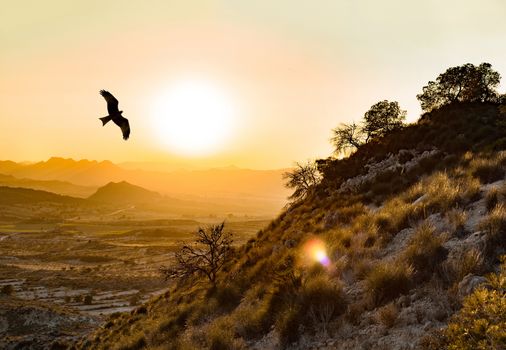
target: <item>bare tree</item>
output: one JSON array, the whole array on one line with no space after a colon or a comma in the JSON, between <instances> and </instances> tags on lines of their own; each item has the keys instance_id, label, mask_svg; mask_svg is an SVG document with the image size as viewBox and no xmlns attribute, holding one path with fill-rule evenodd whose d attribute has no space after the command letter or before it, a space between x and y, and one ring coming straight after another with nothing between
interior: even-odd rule
<instances>
[{"instance_id":1,"label":"bare tree","mask_svg":"<svg viewBox=\"0 0 506 350\"><path fill-rule=\"evenodd\" d=\"M330 142L334 145L336 154L345 154L351 151L351 150L359 148L364 142L364 134L361 127L353 122L354 123L348 124L342 124L338 127L332 130L333 135Z\"/></svg>"},{"instance_id":2,"label":"bare tree","mask_svg":"<svg viewBox=\"0 0 506 350\"><path fill-rule=\"evenodd\" d=\"M231 252L232 234L224 232L225 221L220 224L211 226L205 229L199 228L196 233L196 240L191 243L183 244L175 254L176 262L173 266L167 267L163 267L159 270L164 274L166 279L179 278L186 278L196 274L205 275L213 285L216 285L216 278L218 273L225 263L227 258Z\"/></svg>"},{"instance_id":3,"label":"bare tree","mask_svg":"<svg viewBox=\"0 0 506 350\"><path fill-rule=\"evenodd\" d=\"M304 198L311 190L314 186L320 182L321 176L318 170L317 164L312 161L308 161L304 164L296 162L296 168L291 171L285 172L283 175L283 179L288 180L285 184L286 187L295 189L294 190L293 194L288 198L294 201L300 200Z\"/></svg>"}]
</instances>

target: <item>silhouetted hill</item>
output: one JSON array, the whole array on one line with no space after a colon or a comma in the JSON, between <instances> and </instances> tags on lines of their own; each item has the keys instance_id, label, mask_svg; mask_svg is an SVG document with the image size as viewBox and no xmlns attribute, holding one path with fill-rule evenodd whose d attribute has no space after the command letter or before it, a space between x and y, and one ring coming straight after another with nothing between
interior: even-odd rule
<instances>
[{"instance_id":1,"label":"silhouetted hill","mask_svg":"<svg viewBox=\"0 0 506 350\"><path fill-rule=\"evenodd\" d=\"M148 203L162 201L162 196L156 192L150 191L139 186L133 185L127 182L123 181L117 183L111 182L104 186L99 188L95 193L88 198L88 200L105 203L123 204Z\"/></svg>"},{"instance_id":2,"label":"silhouetted hill","mask_svg":"<svg viewBox=\"0 0 506 350\"><path fill-rule=\"evenodd\" d=\"M14 176L18 178L26 178L40 180L54 180L65 181L82 186L92 186L97 187L109 182L116 182L125 181L149 188L160 193L175 196L186 196L223 197L240 198L247 197L270 201L274 204L265 204L269 206L275 206L279 209L283 205L288 192L283 185L282 174L285 169L267 170L261 170L241 169L233 167L204 170L183 170L168 172L149 171L124 169L108 161L101 162L86 160L77 160L54 157L46 161L30 164L15 163L10 161L0 161L0 173Z\"/></svg>"},{"instance_id":3,"label":"silhouetted hill","mask_svg":"<svg viewBox=\"0 0 506 350\"><path fill-rule=\"evenodd\" d=\"M10 187L4 186L0 186L0 204L4 205L17 204L30 204L44 202L50 202L66 204L80 204L85 202L85 199L76 198L68 196L64 196L49 192L39 190L35 190L31 189Z\"/></svg>"},{"instance_id":4,"label":"silhouetted hill","mask_svg":"<svg viewBox=\"0 0 506 350\"><path fill-rule=\"evenodd\" d=\"M0 186L17 187L27 188L52 192L58 194L84 198L92 194L97 189L94 187L76 185L66 181L48 180L36 180L24 178L20 179L10 175L0 174Z\"/></svg>"},{"instance_id":5,"label":"silhouetted hill","mask_svg":"<svg viewBox=\"0 0 506 350\"><path fill-rule=\"evenodd\" d=\"M11 175L20 178L27 178L41 180L53 180L66 181L85 186L97 186L102 184L110 178L121 178L122 169L107 161L100 162L96 161L82 160L76 161L72 159L67 159L56 157L52 157L48 161L44 161L30 164L20 163L14 163L10 161L0 161L0 173Z\"/></svg>"}]
</instances>

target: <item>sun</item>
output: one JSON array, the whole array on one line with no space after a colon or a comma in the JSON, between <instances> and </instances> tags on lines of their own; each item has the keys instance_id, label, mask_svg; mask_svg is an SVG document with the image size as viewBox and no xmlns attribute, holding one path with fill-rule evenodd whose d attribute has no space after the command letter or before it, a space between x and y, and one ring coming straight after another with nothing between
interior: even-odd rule
<instances>
[{"instance_id":1,"label":"sun","mask_svg":"<svg viewBox=\"0 0 506 350\"><path fill-rule=\"evenodd\" d=\"M171 84L168 88L154 99L152 115L152 126L160 142L174 152L186 155L202 155L216 152L227 144L233 133L237 115L236 107L232 97L225 88L216 82L200 79L182 79Z\"/></svg>"}]
</instances>

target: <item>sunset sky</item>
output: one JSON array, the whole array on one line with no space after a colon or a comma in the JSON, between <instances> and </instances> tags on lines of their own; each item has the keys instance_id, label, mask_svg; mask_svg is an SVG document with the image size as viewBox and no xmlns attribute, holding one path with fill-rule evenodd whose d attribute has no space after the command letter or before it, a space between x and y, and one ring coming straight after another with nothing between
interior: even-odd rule
<instances>
[{"instance_id":1,"label":"sunset sky","mask_svg":"<svg viewBox=\"0 0 506 350\"><path fill-rule=\"evenodd\" d=\"M10 1L0 0L0 159L36 161L55 156L115 161L164 162L195 167L236 166L262 169L287 167L297 160L329 156L332 150L329 141L331 130L341 122L358 121L371 105L382 99L397 100L408 112L409 120L416 120L421 112L415 96L427 82L449 67L466 63L490 62L499 73L506 77L506 2L501 0L463 1L424 0L420 1L337 0L167 1ZM117 97L132 129L131 140L123 141L116 125L102 126L98 118L107 115L105 102L97 92L105 88Z\"/></svg>"}]
</instances>

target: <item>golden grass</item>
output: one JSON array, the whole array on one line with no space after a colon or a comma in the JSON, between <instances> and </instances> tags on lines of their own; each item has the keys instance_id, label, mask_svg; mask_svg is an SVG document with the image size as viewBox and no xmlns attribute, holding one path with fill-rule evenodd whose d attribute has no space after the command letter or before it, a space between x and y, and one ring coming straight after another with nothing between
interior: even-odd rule
<instances>
[{"instance_id":1,"label":"golden grass","mask_svg":"<svg viewBox=\"0 0 506 350\"><path fill-rule=\"evenodd\" d=\"M471 273L474 274L482 274L485 270L485 263L483 255L480 251L475 248L471 248L470 250L466 250L461 252L458 256L450 260L446 260L443 264L442 268L444 273L444 277L448 283L452 283L459 282L467 275Z\"/></svg>"},{"instance_id":2,"label":"golden grass","mask_svg":"<svg viewBox=\"0 0 506 350\"><path fill-rule=\"evenodd\" d=\"M472 159L469 164L469 168L472 175L476 177L483 183L491 183L499 180L504 179L505 174L504 163L504 153L501 152L491 157L486 158L482 157Z\"/></svg>"},{"instance_id":3,"label":"golden grass","mask_svg":"<svg viewBox=\"0 0 506 350\"><path fill-rule=\"evenodd\" d=\"M506 246L506 208L504 204L498 204L480 223L480 228L486 232L486 240L485 255L491 257L493 256L495 251L499 248Z\"/></svg>"},{"instance_id":4,"label":"golden grass","mask_svg":"<svg viewBox=\"0 0 506 350\"><path fill-rule=\"evenodd\" d=\"M377 310L376 318L379 323L383 325L387 328L392 328L395 324L399 315L400 311L398 307L393 303L392 302L382 307Z\"/></svg>"},{"instance_id":5,"label":"golden grass","mask_svg":"<svg viewBox=\"0 0 506 350\"><path fill-rule=\"evenodd\" d=\"M441 246L444 241L442 236L437 233L433 225L425 221L421 225L417 226L408 246L402 254L402 258L406 263L414 268L416 276L417 276L423 279L431 276L435 269L446 257L447 251Z\"/></svg>"},{"instance_id":6,"label":"golden grass","mask_svg":"<svg viewBox=\"0 0 506 350\"><path fill-rule=\"evenodd\" d=\"M402 261L391 261L377 264L366 277L365 282L367 292L369 295L371 300L374 305L381 305L396 298L400 295L408 292L412 284L413 268Z\"/></svg>"},{"instance_id":7,"label":"golden grass","mask_svg":"<svg viewBox=\"0 0 506 350\"><path fill-rule=\"evenodd\" d=\"M452 235L459 236L463 235L465 232L465 225L468 218L468 213L464 209L454 208L449 211L445 215L451 227L452 231Z\"/></svg>"}]
</instances>

